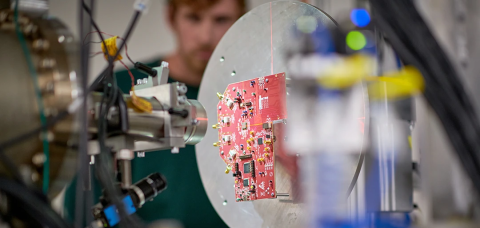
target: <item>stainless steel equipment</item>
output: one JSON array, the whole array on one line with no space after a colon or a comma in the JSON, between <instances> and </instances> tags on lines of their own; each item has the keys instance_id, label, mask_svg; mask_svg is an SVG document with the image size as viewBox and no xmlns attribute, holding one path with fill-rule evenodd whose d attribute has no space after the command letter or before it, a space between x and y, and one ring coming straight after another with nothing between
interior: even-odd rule
<instances>
[{"instance_id":1,"label":"stainless steel equipment","mask_svg":"<svg viewBox=\"0 0 480 228\"><path fill-rule=\"evenodd\" d=\"M129 129L124 135L107 138L107 145L113 146L113 151L117 152L123 149L130 150L134 152L148 152L166 149L172 149L172 153L178 153L178 149L190 145L194 145L201 141L206 132L208 123L207 114L201 103L195 100L188 100L185 96L187 88L184 84L180 83L160 84L163 78L168 78L168 64L164 62L164 65L155 69L162 74L155 77L149 76L138 81L146 82L135 86L135 95L151 103L153 109L152 113L139 112L132 107L128 107L128 117ZM100 92L93 95L95 105L92 108L91 128L90 132L95 133L99 110L101 98ZM116 124L120 121L120 116L118 107L109 109L108 118L109 123ZM92 141L92 146L88 153L92 155L99 153L96 145L96 141ZM133 95L124 95L124 99L127 104L132 103L132 99ZM163 79L163 83L167 81Z\"/></svg>"},{"instance_id":2,"label":"stainless steel equipment","mask_svg":"<svg viewBox=\"0 0 480 228\"><path fill-rule=\"evenodd\" d=\"M228 84L257 77L283 72L287 70L284 57L286 47L290 45L287 38L301 16L311 16L325 24L334 25L333 19L319 9L305 3L297 2L278 1L262 5L250 11L237 21L224 36L214 52L206 69L199 94L199 101L204 105L210 120L209 125L216 124L216 107L218 100L215 93L224 91ZM299 227L303 212L299 204L294 204L290 201L285 201L277 199L235 203L234 193L231 176L224 173L225 164L219 157L212 143L218 141L217 131L208 131L204 140L197 145L196 150L199 169L203 184L212 205L228 226L233 227L262 227ZM278 183L288 183L286 174L277 173L277 187L282 188Z\"/></svg>"},{"instance_id":3,"label":"stainless steel equipment","mask_svg":"<svg viewBox=\"0 0 480 228\"><path fill-rule=\"evenodd\" d=\"M58 20L51 18L33 19L20 13L19 18L20 27L29 48L38 74L38 82L42 95L46 117L50 118L67 109L71 102L77 97L78 91L76 85L77 51L73 36L65 26ZM2 70L0 88L1 93L0 102L2 106L0 128L0 143L40 126L39 112L33 87L33 82L19 41L15 32L15 27L13 21L13 10L2 10L0 14L0 66ZM76 154L67 148L75 133L73 117L68 117L50 129L47 137L50 143L50 188L49 195L54 196L68 183L75 172L71 165L75 164ZM6 154L13 159L15 163L20 165L21 172L25 177L26 181L41 185L42 175L42 169L45 160L42 149L41 136L39 135L7 149Z\"/></svg>"}]
</instances>

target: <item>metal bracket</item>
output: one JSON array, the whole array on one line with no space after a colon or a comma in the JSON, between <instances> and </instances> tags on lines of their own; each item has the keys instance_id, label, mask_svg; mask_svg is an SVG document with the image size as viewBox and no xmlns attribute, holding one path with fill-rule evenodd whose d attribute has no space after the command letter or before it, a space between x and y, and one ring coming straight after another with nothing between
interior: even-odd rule
<instances>
[{"instance_id":1,"label":"metal bracket","mask_svg":"<svg viewBox=\"0 0 480 228\"><path fill-rule=\"evenodd\" d=\"M167 84L169 75L169 70L168 66L169 66L168 62L163 61L160 67L158 67L152 68L158 72L156 77L148 76L147 78L139 79L137 81L137 85L135 86L134 87L136 91L139 90L153 87L155 86Z\"/></svg>"}]
</instances>

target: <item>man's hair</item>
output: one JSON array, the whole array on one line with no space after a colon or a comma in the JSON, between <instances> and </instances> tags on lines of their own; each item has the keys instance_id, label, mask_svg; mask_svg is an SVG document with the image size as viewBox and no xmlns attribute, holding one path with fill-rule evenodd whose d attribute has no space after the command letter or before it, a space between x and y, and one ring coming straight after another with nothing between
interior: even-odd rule
<instances>
[{"instance_id":1,"label":"man's hair","mask_svg":"<svg viewBox=\"0 0 480 228\"><path fill-rule=\"evenodd\" d=\"M209 8L220 1L221 0L168 0L168 3L173 11L173 15L175 13L179 6L183 5L187 5L190 6L195 9L200 11L201 10L207 9ZM241 13L242 14L246 12L246 0L236 0L237 3L240 9Z\"/></svg>"}]
</instances>

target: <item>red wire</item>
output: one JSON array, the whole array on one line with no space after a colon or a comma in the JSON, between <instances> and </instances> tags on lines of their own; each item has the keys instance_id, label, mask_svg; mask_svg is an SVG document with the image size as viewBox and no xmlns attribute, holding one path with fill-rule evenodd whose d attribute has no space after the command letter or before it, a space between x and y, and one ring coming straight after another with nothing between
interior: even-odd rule
<instances>
[{"instance_id":1,"label":"red wire","mask_svg":"<svg viewBox=\"0 0 480 228\"><path fill-rule=\"evenodd\" d=\"M134 87L135 84L134 83L135 79L132 73L128 67L122 62L124 61L119 60L120 63L125 67L129 74L131 78L132 83L132 87Z\"/></svg>"},{"instance_id":2,"label":"red wire","mask_svg":"<svg viewBox=\"0 0 480 228\"><path fill-rule=\"evenodd\" d=\"M91 53L90 58L94 57L100 54L103 54L103 52L97 52L95 53Z\"/></svg>"}]
</instances>

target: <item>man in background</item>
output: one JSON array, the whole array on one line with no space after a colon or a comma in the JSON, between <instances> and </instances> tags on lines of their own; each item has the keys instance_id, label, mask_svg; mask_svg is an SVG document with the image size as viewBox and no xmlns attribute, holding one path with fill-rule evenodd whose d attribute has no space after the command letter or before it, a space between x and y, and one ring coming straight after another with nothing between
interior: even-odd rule
<instances>
[{"instance_id":1,"label":"man in background","mask_svg":"<svg viewBox=\"0 0 480 228\"><path fill-rule=\"evenodd\" d=\"M169 0L167 9L168 23L176 38L177 46L174 52L147 64L152 67L160 66L161 61L168 61L170 72L169 83L177 81L185 83L188 88L187 99L196 99L198 94L198 88L209 59L216 46L227 31L246 11L245 0ZM136 157L132 162L133 183L154 172L159 172L167 178L168 187L151 202L147 202L136 214L148 222L164 219L178 220L185 227L227 227L215 211L208 198L202 184L197 166L194 146L189 145L181 150L179 154L172 154L170 150L166 151L147 152L143 158ZM124 93L129 93L131 82L126 71L116 73L118 84ZM66 198L67 217L73 218L73 207ZM131 70L137 80L147 76L135 70ZM69 187L66 196L73 195L74 187Z\"/></svg>"},{"instance_id":2,"label":"man in background","mask_svg":"<svg viewBox=\"0 0 480 228\"><path fill-rule=\"evenodd\" d=\"M169 63L170 75L169 82L179 81L185 83L188 87L187 98L196 99L203 74L212 53L223 36L234 23L238 19L244 14L246 9L244 0L169 0L168 5L167 21L176 39L177 46L174 52L149 64L151 66L159 66L162 60ZM187 144L187 147L180 150L180 154L173 154L169 151L147 152L144 158L135 158L132 162L133 177L135 182L154 172L160 172L166 177L168 184L167 189L157 196L153 202L148 202L137 213L143 220L152 221L160 219L174 219L180 221L186 227L226 227L222 219L218 216L210 202L203 187L196 162L195 147ZM131 83L126 72L119 72L117 76L120 86L124 92L128 92ZM134 73L136 78L143 78L146 76L139 73Z\"/></svg>"}]
</instances>

